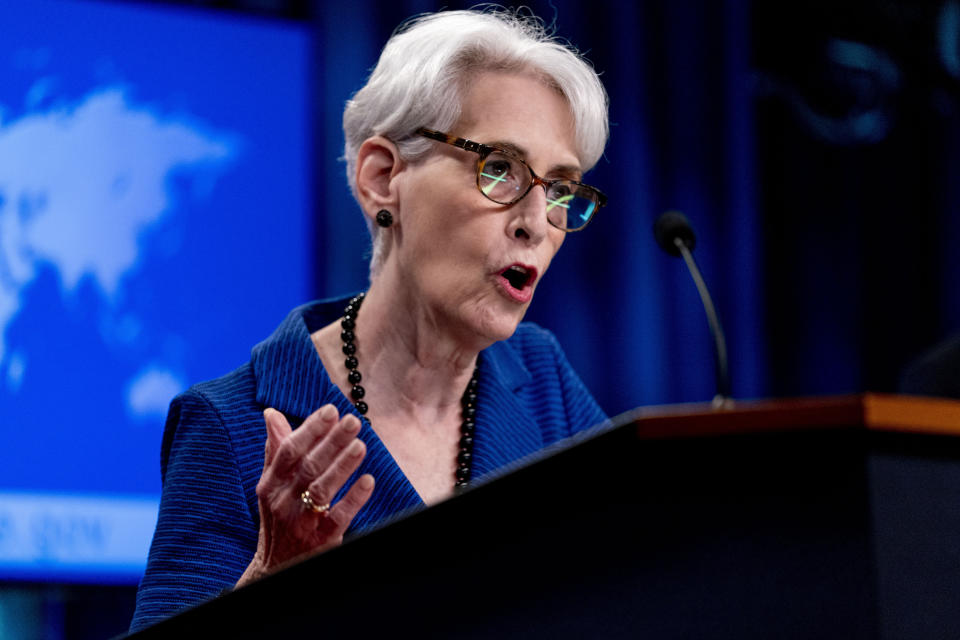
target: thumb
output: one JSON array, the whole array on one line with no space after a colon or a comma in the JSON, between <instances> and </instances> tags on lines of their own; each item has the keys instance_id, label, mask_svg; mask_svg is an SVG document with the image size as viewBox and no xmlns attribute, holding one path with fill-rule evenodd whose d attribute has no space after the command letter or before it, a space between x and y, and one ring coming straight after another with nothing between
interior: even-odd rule
<instances>
[{"instance_id":1,"label":"thumb","mask_svg":"<svg viewBox=\"0 0 960 640\"><path fill-rule=\"evenodd\" d=\"M265 467L271 463L275 454L283 440L292 433L292 429L284 415L280 412L272 408L267 408L264 412L264 417L266 426L267 436L265 447Z\"/></svg>"}]
</instances>

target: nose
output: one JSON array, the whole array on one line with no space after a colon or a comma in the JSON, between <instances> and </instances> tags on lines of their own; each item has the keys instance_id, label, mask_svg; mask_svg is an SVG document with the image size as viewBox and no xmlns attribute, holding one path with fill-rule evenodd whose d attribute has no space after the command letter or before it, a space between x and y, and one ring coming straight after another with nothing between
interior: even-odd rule
<instances>
[{"instance_id":1,"label":"nose","mask_svg":"<svg viewBox=\"0 0 960 640\"><path fill-rule=\"evenodd\" d=\"M549 224L546 215L546 191L543 184L534 184L527 194L520 200L512 205L510 211L510 222L507 228L508 233L511 237L522 240L528 244L537 245L544 239L547 233Z\"/></svg>"}]
</instances>

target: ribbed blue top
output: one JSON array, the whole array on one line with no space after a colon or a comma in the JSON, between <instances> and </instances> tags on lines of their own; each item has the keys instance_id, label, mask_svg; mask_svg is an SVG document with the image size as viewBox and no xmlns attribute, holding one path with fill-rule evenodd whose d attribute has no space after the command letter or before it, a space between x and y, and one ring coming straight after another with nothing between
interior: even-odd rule
<instances>
[{"instance_id":1,"label":"ribbed blue top","mask_svg":"<svg viewBox=\"0 0 960 640\"><path fill-rule=\"evenodd\" d=\"M340 317L347 298L311 303L294 309L272 335L253 349L250 362L221 378L198 384L172 400L161 447L162 495L157 526L139 591L131 632L210 597L236 582L255 553L260 518L255 488L262 471L266 434L262 411L270 406L292 417L304 418L324 404L333 403L342 415L349 412L361 417L363 425L359 436L367 445L367 455L347 487L359 474L370 473L377 480L373 496L355 518L347 535L362 533L397 512L425 506L380 439L326 373L310 339L310 334ZM472 477L475 483L508 464L607 419L570 366L552 334L531 323L521 323L511 339L491 345L481 356Z\"/></svg>"}]
</instances>

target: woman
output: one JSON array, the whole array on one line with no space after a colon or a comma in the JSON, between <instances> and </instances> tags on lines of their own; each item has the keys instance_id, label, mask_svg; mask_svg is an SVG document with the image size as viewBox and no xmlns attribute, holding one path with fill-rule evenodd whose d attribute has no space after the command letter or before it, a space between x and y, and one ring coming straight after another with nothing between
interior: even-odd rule
<instances>
[{"instance_id":1,"label":"woman","mask_svg":"<svg viewBox=\"0 0 960 640\"><path fill-rule=\"evenodd\" d=\"M348 103L344 116L348 181L370 228L374 245L369 292L351 299L314 303L295 309L273 335L254 349L250 363L224 377L195 387L173 400L162 447L163 494L158 522L132 628L138 628L234 585L242 586L298 556L338 545L346 533L364 532L394 513L438 502L510 462L606 418L568 364L552 336L538 327L520 324L537 285L568 232L584 227L605 200L602 194L578 181L601 155L607 136L606 95L594 71L578 56L546 35L538 21L509 14L456 11L423 16L401 28L388 42L366 86Z\"/></svg>"}]
</instances>

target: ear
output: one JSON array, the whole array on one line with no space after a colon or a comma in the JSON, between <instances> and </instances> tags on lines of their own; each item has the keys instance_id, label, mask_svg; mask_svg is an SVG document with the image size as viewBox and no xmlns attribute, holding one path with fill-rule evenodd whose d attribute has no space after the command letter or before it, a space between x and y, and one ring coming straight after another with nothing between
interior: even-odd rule
<instances>
[{"instance_id":1,"label":"ear","mask_svg":"<svg viewBox=\"0 0 960 640\"><path fill-rule=\"evenodd\" d=\"M366 215L372 218L380 209L387 209L396 216L398 211L398 186L395 179L404 166L395 143L382 136L374 136L364 141L358 151L355 175L358 199Z\"/></svg>"}]
</instances>

